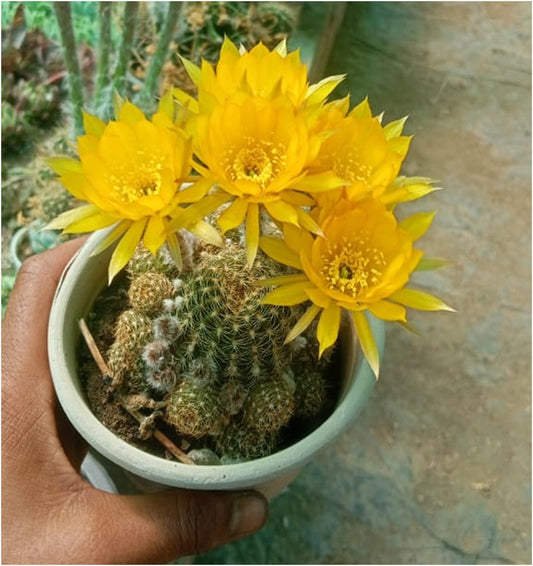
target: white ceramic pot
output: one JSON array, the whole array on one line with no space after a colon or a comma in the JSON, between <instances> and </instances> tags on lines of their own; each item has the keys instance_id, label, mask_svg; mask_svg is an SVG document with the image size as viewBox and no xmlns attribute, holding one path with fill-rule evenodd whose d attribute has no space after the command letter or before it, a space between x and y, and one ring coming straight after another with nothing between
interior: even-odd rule
<instances>
[{"instance_id":1,"label":"white ceramic pot","mask_svg":"<svg viewBox=\"0 0 533 566\"><path fill-rule=\"evenodd\" d=\"M365 404L374 386L375 379L367 363L356 347L354 326L345 321L341 329L340 342L342 361L343 383L341 395L335 410L325 422L306 437L292 445L267 457L238 464L212 466L190 465L165 459L145 452L121 439L103 425L91 411L77 372L77 349L81 339L78 321L89 313L95 300L107 283L107 271L112 248L92 257L91 253L108 231L101 231L92 235L67 267L58 286L50 316L48 342L50 367L57 396L68 418L80 434L95 450L114 463L145 480L166 486L196 489L227 490L249 488L258 489L270 497L279 491L297 475L305 463L315 454L329 444L348 427ZM373 317L368 317L381 357L384 347L385 332L383 322Z\"/></svg>"}]
</instances>

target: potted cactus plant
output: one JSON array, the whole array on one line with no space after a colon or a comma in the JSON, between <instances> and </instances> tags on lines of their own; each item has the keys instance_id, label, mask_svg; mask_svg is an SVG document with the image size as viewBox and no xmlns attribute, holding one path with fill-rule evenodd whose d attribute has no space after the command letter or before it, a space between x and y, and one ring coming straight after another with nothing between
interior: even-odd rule
<instances>
[{"instance_id":1,"label":"potted cactus plant","mask_svg":"<svg viewBox=\"0 0 533 566\"><path fill-rule=\"evenodd\" d=\"M383 125L365 100L350 111L349 99L327 100L343 76L330 77L310 86L298 52L288 53L284 42L271 51L261 44L246 52L225 40L217 66L182 61L198 90L196 98L176 88L165 95L150 120L130 102L116 97L116 119L107 124L88 114L84 114L85 135L78 138L79 159L55 158L49 161L67 190L87 204L58 216L48 227L71 233L96 231L64 274L52 311L49 336L51 368L59 399L76 427L101 453L141 476L168 485L208 488L261 487L270 493L316 451L344 429L364 403L378 374L383 347L383 321L406 322L406 306L426 310L452 310L437 298L406 286L413 271L439 266L439 260L427 260L414 245L430 226L434 213L418 213L400 222L395 218L395 205L424 196L435 189L428 178L398 176L411 139L402 135L403 119ZM96 366L78 344L79 319Z\"/></svg>"}]
</instances>

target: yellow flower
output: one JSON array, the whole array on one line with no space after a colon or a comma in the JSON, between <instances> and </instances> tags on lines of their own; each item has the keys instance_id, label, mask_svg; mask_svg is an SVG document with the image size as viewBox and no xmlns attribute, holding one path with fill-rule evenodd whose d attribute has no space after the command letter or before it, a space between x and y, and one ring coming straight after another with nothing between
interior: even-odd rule
<instances>
[{"instance_id":1,"label":"yellow flower","mask_svg":"<svg viewBox=\"0 0 533 566\"><path fill-rule=\"evenodd\" d=\"M375 199L361 201L353 208L340 215L328 217L320 224L325 237L316 237L290 226L285 227L285 241L273 238L261 238L261 248L275 260L298 269L300 273L264 281L263 284L278 286L263 299L270 304L289 306L310 300L312 304L287 337L287 341L294 339L320 314L317 331L321 354L337 340L342 309L346 309L352 316L362 350L376 376L379 372L379 361L376 346L363 311L367 310L375 316L388 321L406 321L406 307L424 310L453 310L438 299L424 292L405 288L411 274L417 267L423 254L412 246L414 241L423 235L430 225L434 215L427 213L417 214L398 224L393 214Z\"/></svg>"},{"instance_id":2,"label":"yellow flower","mask_svg":"<svg viewBox=\"0 0 533 566\"><path fill-rule=\"evenodd\" d=\"M225 202L232 201L230 205L221 215L219 223L224 232L246 222L246 240L249 266L253 263L258 248L260 207L264 209L276 221L301 226L308 230L320 232L319 228L303 208L313 205L314 201L306 194L330 189L340 185L344 181L328 172L307 173L308 164L316 158L320 148L321 136L310 134L305 117L295 112L291 104L282 99L270 100L249 97L239 103L229 102L217 106L209 116L201 114L195 118L194 150L199 162L195 166L198 172L213 185L218 185L219 191L210 197L212 204L211 211L205 208L207 200L191 208L210 212Z\"/></svg>"},{"instance_id":3,"label":"yellow flower","mask_svg":"<svg viewBox=\"0 0 533 566\"><path fill-rule=\"evenodd\" d=\"M320 129L331 132L322 145L320 153L312 167L320 170L329 169L349 182L344 187L319 195L316 199L323 217L342 199L352 203L369 197L380 198L384 201L390 201L384 194L396 178L409 148L410 137L401 135L405 119L398 120L382 126L380 117L373 117L366 98L345 117L343 107L339 105L329 105L324 108L319 125Z\"/></svg>"},{"instance_id":4,"label":"yellow flower","mask_svg":"<svg viewBox=\"0 0 533 566\"><path fill-rule=\"evenodd\" d=\"M148 249L154 254L166 239L178 265L180 261L179 247L175 234L168 229L170 219L183 214L182 204L195 202L202 198L210 187L205 180L184 188L183 182L190 180L192 153L192 141L173 125L172 117L160 110L149 122L139 109L129 102L124 102L118 113L118 119L107 124L88 114L84 115L85 135L78 137L79 161L66 158L54 158L49 162L63 184L76 198L89 203L59 216L46 227L50 229L64 229L64 233L83 233L117 224L97 251L101 251L120 238L108 268L110 281L129 260L141 238ZM187 227L192 231L199 231L218 241L215 229L206 229L206 224L198 217L190 220Z\"/></svg>"},{"instance_id":5,"label":"yellow flower","mask_svg":"<svg viewBox=\"0 0 533 566\"><path fill-rule=\"evenodd\" d=\"M195 113L210 113L217 104L222 104L229 100L237 102L242 101L242 97L251 96L266 99L273 99L282 95L297 109L304 105L309 107L322 104L326 98L343 79L345 75L328 77L317 83L309 86L307 78L307 67L301 62L299 51L287 53L285 40L272 51L260 43L248 51L243 49L239 50L227 37L221 48L219 60L215 68L204 60L200 68L182 57L182 60L189 75L198 88L198 101L179 89L174 89L174 95L181 103Z\"/></svg>"}]
</instances>

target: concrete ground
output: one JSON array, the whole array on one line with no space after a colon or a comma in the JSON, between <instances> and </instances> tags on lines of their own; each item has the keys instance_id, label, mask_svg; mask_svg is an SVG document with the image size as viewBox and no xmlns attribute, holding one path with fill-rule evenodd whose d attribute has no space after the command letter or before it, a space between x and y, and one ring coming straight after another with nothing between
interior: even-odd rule
<instances>
[{"instance_id":1,"label":"concrete ground","mask_svg":"<svg viewBox=\"0 0 533 566\"><path fill-rule=\"evenodd\" d=\"M492 564L531 563L531 92L531 4L527 2L416 2L410 3L350 2L326 74L349 73L343 92L352 91L354 103L368 94L374 113L385 111L385 122L410 114L406 131L415 134L404 172L439 179L444 189L409 207L408 211L439 210L433 227L421 242L428 255L451 258L453 265L439 272L417 275L417 283L455 307L458 313L413 313L411 320L420 329L420 337L390 325L382 376L364 413L338 443L315 459L289 488L272 502L270 522L258 535L194 559L198 563L407 563Z\"/></svg>"}]
</instances>

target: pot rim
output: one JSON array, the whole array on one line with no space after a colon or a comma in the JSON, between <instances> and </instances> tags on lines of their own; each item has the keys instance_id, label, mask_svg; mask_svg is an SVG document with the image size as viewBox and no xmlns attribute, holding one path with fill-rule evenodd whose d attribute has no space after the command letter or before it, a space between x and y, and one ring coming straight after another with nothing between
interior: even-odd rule
<instances>
[{"instance_id":1,"label":"pot rim","mask_svg":"<svg viewBox=\"0 0 533 566\"><path fill-rule=\"evenodd\" d=\"M105 229L94 233L67 265L58 285L50 314L48 334L48 347L50 368L57 396L66 415L79 434L97 451L116 464L146 479L169 486L199 489L230 489L254 486L300 467L316 453L340 435L350 424L365 404L374 386L375 378L363 355L355 355L355 347L346 371L356 376L345 391L333 413L309 435L289 446L271 455L246 462L218 465L191 465L164 459L131 445L110 430L92 413L77 376L76 348L80 338L79 327L72 311L76 288L79 283L87 287L90 271L104 273L105 286L109 254L103 253L91 257L91 253L111 229ZM385 335L384 322L369 315L368 320L374 335L380 356L383 354ZM86 311L80 317L86 315L103 286L101 286L84 307ZM356 335L350 318L350 335ZM87 267L88 262L91 266L91 271Z\"/></svg>"}]
</instances>

